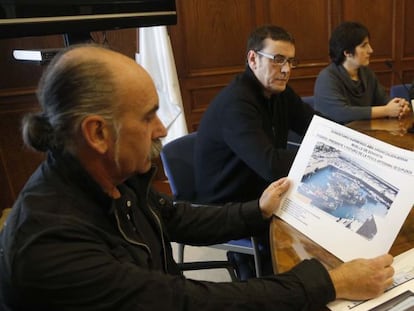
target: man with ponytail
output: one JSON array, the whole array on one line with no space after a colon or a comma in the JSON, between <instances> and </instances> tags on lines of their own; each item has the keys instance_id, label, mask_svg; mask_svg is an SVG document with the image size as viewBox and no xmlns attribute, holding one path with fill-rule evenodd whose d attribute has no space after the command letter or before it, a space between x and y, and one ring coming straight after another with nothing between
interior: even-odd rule
<instances>
[{"instance_id":1,"label":"man with ponytail","mask_svg":"<svg viewBox=\"0 0 414 311\"><path fill-rule=\"evenodd\" d=\"M172 256L171 241L197 245L208 245L262 232L280 202L280 196L289 188L289 182L283 178L271 184L263 193L259 200L243 203L234 203L221 206L193 205L187 202L173 202L170 197L156 192L150 186L156 170L150 162L160 151L160 138L166 135L166 129L157 117L158 99L154 84L147 72L130 58L95 45L83 45L70 48L57 55L45 72L40 82L38 94L41 112L24 117L23 134L25 143L34 149L46 153L47 158L29 179L17 199L0 234L0 310L120 310L318 310L334 298L367 299L381 294L393 281L392 256L386 255L371 259L357 259L329 271L320 263L313 259L304 261L290 271L283 274L241 282L216 283L191 280L184 277Z\"/></svg>"}]
</instances>

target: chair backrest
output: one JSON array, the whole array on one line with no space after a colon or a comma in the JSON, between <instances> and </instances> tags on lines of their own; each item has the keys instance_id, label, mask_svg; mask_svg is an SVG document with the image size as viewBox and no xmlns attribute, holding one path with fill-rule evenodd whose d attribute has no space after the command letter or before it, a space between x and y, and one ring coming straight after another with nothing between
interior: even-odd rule
<instances>
[{"instance_id":1,"label":"chair backrest","mask_svg":"<svg viewBox=\"0 0 414 311\"><path fill-rule=\"evenodd\" d=\"M410 98L409 91L411 87L411 84L407 84L403 85L404 84L397 84L399 85L395 85L391 86L390 91L390 96L391 98L398 97L408 99L406 100L410 101Z\"/></svg>"},{"instance_id":2,"label":"chair backrest","mask_svg":"<svg viewBox=\"0 0 414 311\"><path fill-rule=\"evenodd\" d=\"M163 148L161 153L161 157L165 172L170 184L171 189L175 199L192 201L196 197L193 156L194 156L194 148L197 132L192 132L192 133L185 135L166 144Z\"/></svg>"},{"instance_id":3,"label":"chair backrest","mask_svg":"<svg viewBox=\"0 0 414 311\"><path fill-rule=\"evenodd\" d=\"M314 96L312 95L310 96L305 96L301 97L303 101L304 102L311 106L313 109L314 107Z\"/></svg>"},{"instance_id":4,"label":"chair backrest","mask_svg":"<svg viewBox=\"0 0 414 311\"><path fill-rule=\"evenodd\" d=\"M195 202L196 196L194 166L194 147L196 140L197 132L193 132L168 143L163 147L161 154L161 159L164 167L165 173L169 181L172 192L176 200L183 200ZM212 247L222 249L254 255L256 273L257 277L262 275L262 266L259 254L258 255L259 244L255 242L255 238L245 238L247 239L233 240L222 244L212 245ZM184 256L184 244L179 243L178 256L178 262L182 263ZM228 260L223 262L217 262L221 268L226 268L230 272ZM215 264L208 261L206 262L198 262L210 267Z\"/></svg>"},{"instance_id":5,"label":"chair backrest","mask_svg":"<svg viewBox=\"0 0 414 311\"><path fill-rule=\"evenodd\" d=\"M294 150L298 150L299 147L302 141L303 137L297 134L291 130L289 130L288 134L287 149ZM312 95L310 96L305 96L301 97L302 101L307 104L313 108L314 108L314 96Z\"/></svg>"}]
</instances>

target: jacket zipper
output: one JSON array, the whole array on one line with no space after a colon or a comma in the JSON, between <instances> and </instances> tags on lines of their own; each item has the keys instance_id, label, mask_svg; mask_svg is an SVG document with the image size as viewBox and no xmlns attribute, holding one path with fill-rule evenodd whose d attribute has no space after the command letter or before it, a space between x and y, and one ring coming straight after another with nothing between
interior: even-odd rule
<instances>
[{"instance_id":1,"label":"jacket zipper","mask_svg":"<svg viewBox=\"0 0 414 311\"><path fill-rule=\"evenodd\" d=\"M163 234L163 232L160 220L159 218L154 211L150 208L151 213L153 214L157 222L160 229L161 235L161 239L163 252L164 260L164 268L166 272L168 272L167 267L166 251L165 248L165 242Z\"/></svg>"},{"instance_id":2,"label":"jacket zipper","mask_svg":"<svg viewBox=\"0 0 414 311\"><path fill-rule=\"evenodd\" d=\"M119 215L118 217L118 212L115 208L115 216L117 223L118 228L122 235L124 239L130 243L135 245L140 246L146 249L152 258L152 254L150 249L146 244L138 242L129 238L125 233L122 228L120 224ZM159 230L161 234L161 238L163 254L164 258L164 268L166 272L168 272L167 265L166 252L165 247L165 243L163 231L160 220L156 213L153 211L151 206L149 206L149 209L153 215L156 220L158 227L159 225ZM151 185L153 179L156 173L156 168L150 179L149 184L150 185ZM149 186L148 186L146 190L146 198L148 198L150 186Z\"/></svg>"},{"instance_id":3,"label":"jacket zipper","mask_svg":"<svg viewBox=\"0 0 414 311\"><path fill-rule=\"evenodd\" d=\"M162 248L163 252L164 260L164 266L165 272L168 272L167 265L166 253L164 236L163 231L160 220L156 213L152 210L152 206L149 205L149 209L154 216L158 224L161 235ZM157 168L155 167L154 171L151 177L146 190L146 199L147 197L148 199L150 186L152 182L157 171Z\"/></svg>"},{"instance_id":4,"label":"jacket zipper","mask_svg":"<svg viewBox=\"0 0 414 311\"><path fill-rule=\"evenodd\" d=\"M120 224L119 215L118 217L118 212L115 208L115 216L117 223L118 228L122 235L124 239L130 243L135 245L140 246L146 249L151 257L152 257L152 254L150 249L146 244L138 242L129 238L125 233L122 228Z\"/></svg>"}]
</instances>

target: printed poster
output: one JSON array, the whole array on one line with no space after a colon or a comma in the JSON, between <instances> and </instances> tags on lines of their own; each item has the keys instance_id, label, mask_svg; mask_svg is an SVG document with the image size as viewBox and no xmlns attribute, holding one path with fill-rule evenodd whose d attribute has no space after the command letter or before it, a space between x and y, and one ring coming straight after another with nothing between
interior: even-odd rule
<instances>
[{"instance_id":1,"label":"printed poster","mask_svg":"<svg viewBox=\"0 0 414 311\"><path fill-rule=\"evenodd\" d=\"M310 124L288 176L291 182L291 187L285 195L280 208L277 212L278 216L343 261L347 261L357 258L371 258L388 252L414 203L414 152L396 147L331 121L315 116Z\"/></svg>"}]
</instances>

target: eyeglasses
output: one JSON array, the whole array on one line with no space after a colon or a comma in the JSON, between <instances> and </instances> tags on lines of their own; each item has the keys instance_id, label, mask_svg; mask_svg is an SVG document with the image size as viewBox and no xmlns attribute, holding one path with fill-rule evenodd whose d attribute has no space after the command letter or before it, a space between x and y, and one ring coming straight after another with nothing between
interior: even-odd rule
<instances>
[{"instance_id":1,"label":"eyeglasses","mask_svg":"<svg viewBox=\"0 0 414 311\"><path fill-rule=\"evenodd\" d=\"M272 60L274 64L278 65L278 66L282 67L287 63L289 63L290 67L293 68L297 67L298 63L298 60L295 58L288 58L282 55L278 54L275 55L267 53L260 51L256 51L256 53L267 58Z\"/></svg>"}]
</instances>

